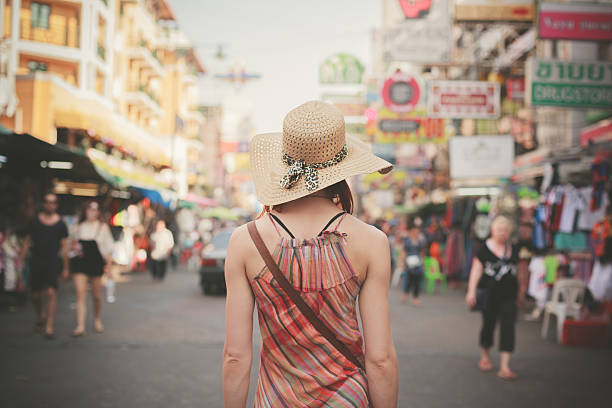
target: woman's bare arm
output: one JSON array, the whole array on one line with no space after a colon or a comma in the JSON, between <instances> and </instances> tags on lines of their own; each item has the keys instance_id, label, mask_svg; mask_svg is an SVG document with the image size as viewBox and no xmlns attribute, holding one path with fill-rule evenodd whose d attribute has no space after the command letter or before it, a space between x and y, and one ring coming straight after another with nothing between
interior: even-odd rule
<instances>
[{"instance_id":1,"label":"woman's bare arm","mask_svg":"<svg viewBox=\"0 0 612 408\"><path fill-rule=\"evenodd\" d=\"M368 380L370 398L374 406L378 408L397 407L398 383L398 365L396 353L391 333L388 296L390 276L390 253L388 241L384 233L378 231L376 237L368 243L372 256L367 271L367 275L362 287L359 298L359 307L364 334L366 367L366 373Z\"/></svg>"},{"instance_id":2,"label":"woman's bare arm","mask_svg":"<svg viewBox=\"0 0 612 408\"><path fill-rule=\"evenodd\" d=\"M481 277L483 272L483 266L478 258L474 258L471 269L470 274L468 286L468 291L466 297L466 302L469 307L473 307L476 303L476 290Z\"/></svg>"},{"instance_id":3,"label":"woman's bare arm","mask_svg":"<svg viewBox=\"0 0 612 408\"><path fill-rule=\"evenodd\" d=\"M243 256L246 245L251 242L245 227L241 227L233 233L228 246L225 268L225 275L227 291L225 324L226 328L225 344L223 354L223 385L224 407L229 408L245 408L249 387L250 374L252 358L252 344L253 322L254 299L246 273Z\"/></svg>"}]
</instances>

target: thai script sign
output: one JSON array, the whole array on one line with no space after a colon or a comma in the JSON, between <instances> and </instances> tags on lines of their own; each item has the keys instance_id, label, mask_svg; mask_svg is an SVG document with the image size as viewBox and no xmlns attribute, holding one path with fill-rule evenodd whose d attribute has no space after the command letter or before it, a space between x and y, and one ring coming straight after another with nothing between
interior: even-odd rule
<instances>
[{"instance_id":1,"label":"thai script sign","mask_svg":"<svg viewBox=\"0 0 612 408\"><path fill-rule=\"evenodd\" d=\"M591 40L612 41L612 5L608 4L578 4L556 3L541 3L539 13L539 37L545 39Z\"/></svg>"},{"instance_id":2,"label":"thai script sign","mask_svg":"<svg viewBox=\"0 0 612 408\"><path fill-rule=\"evenodd\" d=\"M529 83L526 100L534 105L562 106L567 107L585 107L608 108L612 107L612 62L592 61L568 61L531 59L528 62Z\"/></svg>"}]
</instances>

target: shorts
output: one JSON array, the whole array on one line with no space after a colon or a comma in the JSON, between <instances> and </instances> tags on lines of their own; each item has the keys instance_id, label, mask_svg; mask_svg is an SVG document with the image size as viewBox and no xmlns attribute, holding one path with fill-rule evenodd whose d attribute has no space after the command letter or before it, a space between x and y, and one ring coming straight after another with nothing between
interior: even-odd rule
<instances>
[{"instance_id":1,"label":"shorts","mask_svg":"<svg viewBox=\"0 0 612 408\"><path fill-rule=\"evenodd\" d=\"M32 291L41 291L48 288L58 288L59 275L60 275L62 267L62 262L58 257L49 259L45 258L41 258L33 256L30 260L30 271L29 286Z\"/></svg>"}]
</instances>

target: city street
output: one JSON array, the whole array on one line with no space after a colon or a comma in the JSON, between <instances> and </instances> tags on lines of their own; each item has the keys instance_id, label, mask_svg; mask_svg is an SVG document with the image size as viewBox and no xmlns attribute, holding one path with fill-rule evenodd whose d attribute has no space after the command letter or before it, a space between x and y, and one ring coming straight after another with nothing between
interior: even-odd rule
<instances>
[{"instance_id":1,"label":"city street","mask_svg":"<svg viewBox=\"0 0 612 408\"><path fill-rule=\"evenodd\" d=\"M105 304L103 314L106 332L94 335L90 326L87 337L76 339L69 337L74 321L72 284L66 284L61 288L56 330L57 339L49 342L33 332L34 315L31 306L0 312L0 407L221 407L221 356L224 334L224 297L203 297L199 290L195 274L183 271L170 273L165 282L156 285L145 275L130 275L129 281L118 285L118 301L114 304ZM567 348L539 339L539 324L520 321L518 325L518 347L514 367L521 377L517 382L504 382L491 373L480 373L476 367L478 352L476 345L479 316L465 310L462 291L451 291L443 295L425 296L421 309L399 303L399 292L394 289L391 297L393 330L400 363L400 407L584 407L603 406L609 400L608 387L612 372L612 350ZM253 381L255 381L258 357L254 356Z\"/></svg>"}]
</instances>

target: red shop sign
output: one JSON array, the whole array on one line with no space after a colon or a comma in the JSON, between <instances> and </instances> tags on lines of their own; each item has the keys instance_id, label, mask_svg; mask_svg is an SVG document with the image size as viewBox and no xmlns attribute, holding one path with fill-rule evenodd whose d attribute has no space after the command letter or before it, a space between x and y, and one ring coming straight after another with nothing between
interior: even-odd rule
<instances>
[{"instance_id":1,"label":"red shop sign","mask_svg":"<svg viewBox=\"0 0 612 408\"><path fill-rule=\"evenodd\" d=\"M578 4L556 3L543 3L540 5L539 18L539 37L543 39L590 40L612 41L612 6L608 4Z\"/></svg>"},{"instance_id":2,"label":"red shop sign","mask_svg":"<svg viewBox=\"0 0 612 408\"><path fill-rule=\"evenodd\" d=\"M420 89L416 80L413 76L399 72L397 72L385 81L382 90L382 98L384 103L391 111L400 113L413 111L420 98Z\"/></svg>"},{"instance_id":3,"label":"red shop sign","mask_svg":"<svg viewBox=\"0 0 612 408\"><path fill-rule=\"evenodd\" d=\"M506 91L507 99L516 99L520 100L524 99L525 93L525 78L514 78L506 80Z\"/></svg>"}]
</instances>

